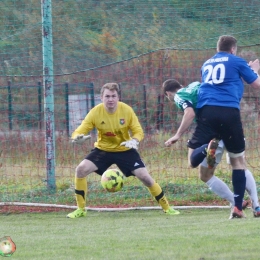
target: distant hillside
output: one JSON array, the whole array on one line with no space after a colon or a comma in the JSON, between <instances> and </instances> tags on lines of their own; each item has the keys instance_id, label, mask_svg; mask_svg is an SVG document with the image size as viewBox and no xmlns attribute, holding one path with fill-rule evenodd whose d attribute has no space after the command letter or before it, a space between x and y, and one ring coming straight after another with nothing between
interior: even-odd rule
<instances>
[{"instance_id":1,"label":"distant hillside","mask_svg":"<svg viewBox=\"0 0 260 260\"><path fill-rule=\"evenodd\" d=\"M217 37L222 34L234 34L239 40L240 45L254 45L260 43L260 0L238 1L228 0L224 1L178 0L124 0L120 1L72 0L56 0L52 2L53 34L54 74L68 73L91 68L131 58L141 54L164 48L189 49L202 49L215 47ZM22 0L18 1L2 0L0 4L0 12L1 16L0 25L1 38L0 43L0 75L41 75L42 71L41 4L39 0Z\"/></svg>"}]
</instances>

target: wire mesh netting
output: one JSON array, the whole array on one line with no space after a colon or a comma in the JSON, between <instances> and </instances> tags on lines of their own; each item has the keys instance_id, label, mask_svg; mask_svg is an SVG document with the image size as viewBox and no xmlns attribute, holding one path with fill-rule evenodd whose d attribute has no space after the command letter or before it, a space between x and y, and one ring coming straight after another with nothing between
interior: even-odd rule
<instances>
[{"instance_id":1,"label":"wire mesh netting","mask_svg":"<svg viewBox=\"0 0 260 260\"><path fill-rule=\"evenodd\" d=\"M167 78L175 78L185 85L200 80L200 69L203 62L214 54L218 37L224 34L229 34L237 37L239 48L237 54L248 61L259 58L260 32L260 1L197 1L149 0L128 1L96 1L72 0L52 1L53 65L56 150L56 176L57 190L53 195L46 187L46 176L44 104L45 93L43 80L42 19L41 2L34 0L1 0L0 5L1 20L0 25L0 138L1 142L0 177L0 201L13 201L74 204L74 172L77 165L93 147L96 133L92 132L92 138L84 147L70 144L70 135L93 105L100 102L100 87L107 82L119 82L121 90L121 101L131 105L138 116L146 134L145 139L141 142L139 151L151 174L162 186L170 201L181 205L218 200L198 177L197 170L188 168L186 142L193 130L193 126L172 148L164 148L164 142L177 130L183 114L161 96L161 85ZM88 177L89 186L88 205L98 206L103 205L135 205L142 206L157 205L142 184L134 178L129 178L122 191L116 194L110 194L102 190L99 176L93 174ZM241 103L241 111L247 143L246 160L258 183L260 178L259 165L259 94L246 85L244 97ZM217 170L217 175L231 186L231 170L223 159Z\"/></svg>"}]
</instances>

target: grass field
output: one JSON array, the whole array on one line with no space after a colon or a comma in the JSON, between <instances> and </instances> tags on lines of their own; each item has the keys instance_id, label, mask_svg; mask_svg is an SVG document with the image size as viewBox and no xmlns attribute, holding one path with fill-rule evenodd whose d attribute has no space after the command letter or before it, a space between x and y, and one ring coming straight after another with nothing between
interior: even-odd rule
<instances>
[{"instance_id":1,"label":"grass field","mask_svg":"<svg viewBox=\"0 0 260 260\"><path fill-rule=\"evenodd\" d=\"M240 219L228 220L229 209L191 209L187 210L181 210L181 214L176 216L167 216L159 210L143 210L112 212L106 212L88 211L87 218L73 219L66 219L68 210L56 213L31 213L0 215L0 237L11 236L17 247L16 252L12 255L12 259L27 260L47 259L64 260L70 259L97 260L126 260L131 259L140 260L145 259L149 260L188 259L204 260L211 259L231 259L259 259L258 249L259 245L260 219L254 218L250 209L246 209L247 219Z\"/></svg>"}]
</instances>

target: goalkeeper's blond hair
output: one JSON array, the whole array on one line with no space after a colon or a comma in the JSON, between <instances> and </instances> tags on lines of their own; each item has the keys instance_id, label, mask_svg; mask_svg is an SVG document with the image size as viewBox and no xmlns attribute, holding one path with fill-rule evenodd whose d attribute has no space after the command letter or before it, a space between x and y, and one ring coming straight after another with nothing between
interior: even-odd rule
<instances>
[{"instance_id":1,"label":"goalkeeper's blond hair","mask_svg":"<svg viewBox=\"0 0 260 260\"><path fill-rule=\"evenodd\" d=\"M102 86L101 91L101 95L102 97L105 89L111 90L114 90L119 94L120 89L118 84L116 83L106 83L106 84Z\"/></svg>"}]
</instances>

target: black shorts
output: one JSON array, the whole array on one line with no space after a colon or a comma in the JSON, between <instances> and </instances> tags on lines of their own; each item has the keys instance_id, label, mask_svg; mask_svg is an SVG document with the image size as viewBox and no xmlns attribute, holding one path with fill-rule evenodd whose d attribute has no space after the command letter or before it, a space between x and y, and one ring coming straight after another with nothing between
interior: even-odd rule
<instances>
[{"instance_id":1,"label":"black shorts","mask_svg":"<svg viewBox=\"0 0 260 260\"><path fill-rule=\"evenodd\" d=\"M194 149L199 147L210 142L214 138L222 139L226 147L227 151L234 153L242 153L245 149L245 143L243 129L239 110L235 108L228 107L212 106L205 106L197 110L197 125L191 139L188 140L187 147Z\"/></svg>"},{"instance_id":2,"label":"black shorts","mask_svg":"<svg viewBox=\"0 0 260 260\"><path fill-rule=\"evenodd\" d=\"M88 160L89 160L95 164L98 169L96 172L97 174L102 175L112 164L116 164L126 177L133 176L132 171L136 169L145 167L144 163L141 159L139 154L135 149L131 149L123 152L108 152L101 150L97 148L95 148L84 158Z\"/></svg>"}]
</instances>

